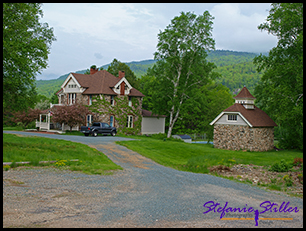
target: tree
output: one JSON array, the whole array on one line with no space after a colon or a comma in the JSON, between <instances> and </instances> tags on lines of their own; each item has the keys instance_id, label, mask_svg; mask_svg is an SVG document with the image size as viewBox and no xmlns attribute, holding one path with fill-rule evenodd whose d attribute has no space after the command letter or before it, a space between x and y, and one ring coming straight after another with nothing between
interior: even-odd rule
<instances>
[{"instance_id":1,"label":"tree","mask_svg":"<svg viewBox=\"0 0 306 231\"><path fill-rule=\"evenodd\" d=\"M56 40L53 34L53 28L49 28L48 23L40 23L39 20L43 15L41 8L41 4L37 3L3 3L3 107L9 107L13 110L26 109L34 106L35 102L32 98L36 96L35 85L35 76L37 73L41 73L41 70L47 67L48 54L50 53L51 42Z\"/></svg>"},{"instance_id":2,"label":"tree","mask_svg":"<svg viewBox=\"0 0 306 231\"><path fill-rule=\"evenodd\" d=\"M57 106L53 111L52 121L56 123L58 123L63 124L61 123L67 124L70 128L70 132L72 131L72 127L76 126L79 124L85 124L87 114L91 114L91 113L87 107L83 105L79 104L72 104L74 105L61 106Z\"/></svg>"},{"instance_id":3,"label":"tree","mask_svg":"<svg viewBox=\"0 0 306 231\"><path fill-rule=\"evenodd\" d=\"M158 36L157 52L154 53L154 58L158 60L152 69L153 74L156 78L154 89L155 93L153 99L154 108L153 112L161 114L165 113L169 114L169 129L167 135L168 139L171 135L173 127L179 116L181 108L187 98L191 98L193 93L193 88L202 86L206 84L212 79L218 75L212 71L216 66L212 63L207 62L206 58L207 56L206 50L210 49L214 49L215 42L211 36L213 18L207 10L201 15L197 16L189 12L186 13L182 12L180 16L176 16L166 28L163 32L161 30Z\"/></svg>"},{"instance_id":4,"label":"tree","mask_svg":"<svg viewBox=\"0 0 306 231\"><path fill-rule=\"evenodd\" d=\"M41 110L39 109L33 109L29 108L26 110L15 112L13 114L13 122L18 123L18 122L23 124L21 125L25 128L32 122L36 120L37 119L39 119L39 115L41 114Z\"/></svg>"},{"instance_id":5,"label":"tree","mask_svg":"<svg viewBox=\"0 0 306 231\"><path fill-rule=\"evenodd\" d=\"M213 137L213 126L208 124L213 121L222 111L232 105L234 101L229 89L221 84L212 83L212 84L205 85L199 88L194 89L195 93L193 98L187 99L185 103L182 107L180 115L173 129L177 134L207 133L208 137L212 139Z\"/></svg>"},{"instance_id":6,"label":"tree","mask_svg":"<svg viewBox=\"0 0 306 231\"><path fill-rule=\"evenodd\" d=\"M257 67L257 71L266 70L255 90L256 104L274 119L279 126L276 129L280 139L279 145L283 148L296 148L303 149L303 3L272 3L270 11L266 22L257 26L261 30L265 30L274 35L278 38L277 46L271 49L268 56L261 55L254 58L254 62Z\"/></svg>"},{"instance_id":7,"label":"tree","mask_svg":"<svg viewBox=\"0 0 306 231\"><path fill-rule=\"evenodd\" d=\"M124 71L125 73L125 77L131 85L133 87L137 89L138 89L139 85L139 82L135 74L134 73L127 64L121 62L116 59L114 59L110 65L108 67L107 71L113 75L118 77L119 71Z\"/></svg>"}]
</instances>

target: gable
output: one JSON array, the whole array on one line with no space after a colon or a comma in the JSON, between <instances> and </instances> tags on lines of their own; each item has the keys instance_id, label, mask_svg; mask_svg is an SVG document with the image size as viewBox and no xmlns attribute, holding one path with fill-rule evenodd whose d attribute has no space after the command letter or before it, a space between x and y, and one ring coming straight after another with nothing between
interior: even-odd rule
<instances>
[{"instance_id":1,"label":"gable","mask_svg":"<svg viewBox=\"0 0 306 231\"><path fill-rule=\"evenodd\" d=\"M237 115L237 120L228 120L228 115L230 115L229 113L225 113L214 123L217 124L221 124L236 125L240 125L249 126L249 122L239 114L234 114L232 115Z\"/></svg>"},{"instance_id":2,"label":"gable","mask_svg":"<svg viewBox=\"0 0 306 231\"><path fill-rule=\"evenodd\" d=\"M63 92L81 92L81 86L80 84L73 75L74 74L70 73L64 82L61 86L61 87L63 90Z\"/></svg>"},{"instance_id":3,"label":"gable","mask_svg":"<svg viewBox=\"0 0 306 231\"><path fill-rule=\"evenodd\" d=\"M252 127L252 125L241 113L237 112L221 112L210 124L210 125L217 124L237 125L241 125L248 126ZM228 115L237 115L237 120L228 120Z\"/></svg>"},{"instance_id":4,"label":"gable","mask_svg":"<svg viewBox=\"0 0 306 231\"><path fill-rule=\"evenodd\" d=\"M125 88L124 93L125 95L129 95L132 88L132 87L125 77L122 77L116 84L113 89L114 92L118 94L122 94L123 92L122 86L126 86L126 90Z\"/></svg>"},{"instance_id":5,"label":"gable","mask_svg":"<svg viewBox=\"0 0 306 231\"><path fill-rule=\"evenodd\" d=\"M235 104L226 109L217 116L210 124L211 125L212 125L218 121L223 114L230 114L228 113L236 114L240 115L243 120L251 127L273 127L278 125L265 113L265 112L258 108L259 107L254 106L254 109L250 110L245 108L243 105L236 103Z\"/></svg>"}]
</instances>

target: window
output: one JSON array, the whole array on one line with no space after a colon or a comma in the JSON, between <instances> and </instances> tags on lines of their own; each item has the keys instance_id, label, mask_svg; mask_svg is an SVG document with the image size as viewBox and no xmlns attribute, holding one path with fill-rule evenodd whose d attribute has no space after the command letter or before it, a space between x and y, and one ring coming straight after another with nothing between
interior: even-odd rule
<instances>
[{"instance_id":1,"label":"window","mask_svg":"<svg viewBox=\"0 0 306 231\"><path fill-rule=\"evenodd\" d=\"M130 96L128 97L129 103L128 101L128 106L132 106L132 97Z\"/></svg>"},{"instance_id":2,"label":"window","mask_svg":"<svg viewBox=\"0 0 306 231\"><path fill-rule=\"evenodd\" d=\"M237 115L228 115L228 120L235 121L237 121Z\"/></svg>"},{"instance_id":3,"label":"window","mask_svg":"<svg viewBox=\"0 0 306 231\"><path fill-rule=\"evenodd\" d=\"M74 104L76 100L76 93L69 93L68 96L68 104Z\"/></svg>"},{"instance_id":4,"label":"window","mask_svg":"<svg viewBox=\"0 0 306 231\"><path fill-rule=\"evenodd\" d=\"M110 123L109 123L111 127L114 127L114 116L111 115L110 118Z\"/></svg>"},{"instance_id":5,"label":"window","mask_svg":"<svg viewBox=\"0 0 306 231\"><path fill-rule=\"evenodd\" d=\"M92 95L89 95L89 105L92 105Z\"/></svg>"},{"instance_id":6,"label":"window","mask_svg":"<svg viewBox=\"0 0 306 231\"><path fill-rule=\"evenodd\" d=\"M132 128L133 126L133 116L132 115L128 115L127 118L127 126L125 127Z\"/></svg>"},{"instance_id":7,"label":"window","mask_svg":"<svg viewBox=\"0 0 306 231\"><path fill-rule=\"evenodd\" d=\"M114 104L114 96L112 94L110 102L111 106L115 105Z\"/></svg>"},{"instance_id":8,"label":"window","mask_svg":"<svg viewBox=\"0 0 306 231\"><path fill-rule=\"evenodd\" d=\"M92 122L92 115L87 115L87 126L91 126L90 125Z\"/></svg>"},{"instance_id":9,"label":"window","mask_svg":"<svg viewBox=\"0 0 306 231\"><path fill-rule=\"evenodd\" d=\"M70 84L69 83L68 88L76 88L78 86L75 84Z\"/></svg>"}]
</instances>

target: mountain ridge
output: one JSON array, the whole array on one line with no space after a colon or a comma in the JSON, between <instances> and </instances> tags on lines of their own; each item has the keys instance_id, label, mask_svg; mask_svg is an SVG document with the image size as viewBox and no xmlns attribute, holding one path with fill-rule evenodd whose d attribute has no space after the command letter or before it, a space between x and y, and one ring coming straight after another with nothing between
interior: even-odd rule
<instances>
[{"instance_id":1,"label":"mountain ridge","mask_svg":"<svg viewBox=\"0 0 306 231\"><path fill-rule=\"evenodd\" d=\"M216 64L217 68L217 71L222 72L223 78L218 82L228 86L234 92L233 86L235 85L230 77L232 77L239 74L237 69L233 71L233 69L237 68L242 64L244 63L244 69L246 65L251 69L254 78L255 72L254 74L255 66L249 62L253 62L253 58L259 54L255 53L249 52L244 52L225 50L208 51L207 60ZM71 73L67 73L55 79L47 80L36 80L37 93L43 95L47 96L49 98L58 90L63 82L68 76ZM146 59L146 60L126 62L126 63L135 74L139 78L146 73L147 69L152 66L157 61L153 59ZM71 72L75 73L79 73L84 74L87 70L80 70ZM110 63L98 67L102 67L106 70ZM244 80L239 80L239 88ZM244 72L240 71L240 74L248 74L248 72ZM252 80L252 84L253 83L257 82L257 75L256 80ZM226 76L226 72L230 73L230 75ZM240 75L240 79L242 78Z\"/></svg>"}]
</instances>

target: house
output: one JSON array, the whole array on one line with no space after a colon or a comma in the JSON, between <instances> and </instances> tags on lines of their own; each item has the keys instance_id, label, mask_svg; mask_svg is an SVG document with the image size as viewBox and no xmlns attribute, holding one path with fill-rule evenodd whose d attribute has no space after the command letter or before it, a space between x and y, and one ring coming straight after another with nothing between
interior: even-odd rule
<instances>
[{"instance_id":1,"label":"house","mask_svg":"<svg viewBox=\"0 0 306 231\"><path fill-rule=\"evenodd\" d=\"M37 121L36 125L41 129L50 129L50 113L52 112L52 108L64 105L72 105L76 103L80 103L84 105L91 105L90 109L93 113L93 115L87 115L83 125L89 126L94 122L105 122L117 128L118 131L136 134L152 134L162 132L164 132L165 120L164 116L152 115L151 112L142 109L142 100L144 96L143 94L132 86L125 77L125 73L123 71L119 71L119 77L114 76L105 70L99 70L91 67L89 75L74 73L70 73L62 85L60 90L56 93L58 97L59 103L51 106L47 113L41 115L40 121ZM81 125L72 129L77 131ZM67 125L63 125L63 130L67 128ZM41 118L45 119L45 123L41 121Z\"/></svg>"},{"instance_id":2,"label":"house","mask_svg":"<svg viewBox=\"0 0 306 231\"><path fill-rule=\"evenodd\" d=\"M254 105L254 101L256 98L250 93L246 87L243 87L241 91L234 97L235 101L234 105L231 106L220 113L209 125L214 125L214 147L221 149L241 150L260 151L265 151L273 149L274 145L274 127L278 125L263 111Z\"/></svg>"}]
</instances>

